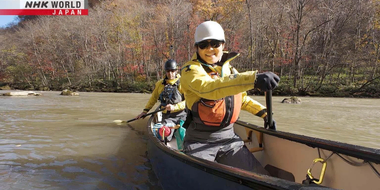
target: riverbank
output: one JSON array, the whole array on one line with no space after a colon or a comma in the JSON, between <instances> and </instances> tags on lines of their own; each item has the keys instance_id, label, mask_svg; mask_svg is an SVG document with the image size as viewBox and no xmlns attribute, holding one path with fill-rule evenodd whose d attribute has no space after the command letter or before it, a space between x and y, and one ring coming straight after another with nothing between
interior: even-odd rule
<instances>
[{"instance_id":1,"label":"riverbank","mask_svg":"<svg viewBox=\"0 0 380 190\"><path fill-rule=\"evenodd\" d=\"M319 85L311 85L297 88L293 87L290 80L282 79L278 87L273 90L273 95L284 96L300 96L323 97L343 97L366 98L380 98L380 82L365 83L363 84L358 83L347 85L334 83ZM0 90L17 90L40 91L61 91L67 89L80 92L105 92L128 93L151 93L154 88L155 81L147 82L127 82L116 85L111 82L103 82L89 86L79 85L78 86L72 85L70 86L64 85L48 87L36 87L28 85L19 85L15 84L11 85L4 83L0 84ZM263 93L255 89L247 91L247 95L263 95Z\"/></svg>"}]
</instances>

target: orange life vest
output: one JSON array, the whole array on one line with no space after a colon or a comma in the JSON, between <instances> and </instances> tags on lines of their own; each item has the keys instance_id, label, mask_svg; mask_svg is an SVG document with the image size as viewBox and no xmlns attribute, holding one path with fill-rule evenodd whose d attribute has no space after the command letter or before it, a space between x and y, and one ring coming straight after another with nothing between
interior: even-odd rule
<instances>
[{"instance_id":1,"label":"orange life vest","mask_svg":"<svg viewBox=\"0 0 380 190\"><path fill-rule=\"evenodd\" d=\"M236 122L238 118L241 109L242 101L242 94L240 93L235 95L216 100L210 100L201 98L199 101L194 103L191 110L194 122L201 124L208 125L206 126L224 127ZM205 70L212 78L219 77L217 73L206 67L203 67Z\"/></svg>"}]
</instances>

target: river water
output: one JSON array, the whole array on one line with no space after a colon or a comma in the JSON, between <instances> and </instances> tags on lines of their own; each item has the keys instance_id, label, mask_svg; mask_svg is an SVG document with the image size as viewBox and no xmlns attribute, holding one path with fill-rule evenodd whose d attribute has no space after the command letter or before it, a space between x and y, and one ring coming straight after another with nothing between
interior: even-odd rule
<instances>
[{"instance_id":1,"label":"river water","mask_svg":"<svg viewBox=\"0 0 380 190\"><path fill-rule=\"evenodd\" d=\"M79 92L80 96L61 96L59 92L40 92L43 96L13 97L0 96L0 189L50 189L54 190L67 189L118 189L151 190L161 189L159 182L151 168L146 152L145 120L140 120L133 122L129 125L118 125L112 122L119 119L126 120L133 118L141 112L151 94L125 93L101 93ZM302 104L284 104L280 103L284 97L273 96L273 111L278 130L290 132L380 149L380 122L378 118L380 114L380 99L326 98L302 97ZM240 115L240 119L259 125L263 124L262 119L243 111ZM264 96L253 96L255 100L265 104ZM0 90L0 94L7 92Z\"/></svg>"}]
</instances>

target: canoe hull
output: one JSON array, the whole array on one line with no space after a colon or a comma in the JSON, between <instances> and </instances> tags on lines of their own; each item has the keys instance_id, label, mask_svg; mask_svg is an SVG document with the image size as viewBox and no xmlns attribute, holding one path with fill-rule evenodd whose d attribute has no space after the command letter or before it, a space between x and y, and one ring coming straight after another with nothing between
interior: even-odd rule
<instances>
[{"instance_id":1,"label":"canoe hull","mask_svg":"<svg viewBox=\"0 0 380 190\"><path fill-rule=\"evenodd\" d=\"M168 154L164 151L157 147L156 144L149 140L148 145L148 153L150 161L155 172L161 183L161 186L166 190L175 190L202 189L210 189L229 190L233 189L246 190L252 189L242 185L225 179L207 172L207 168L201 169L193 166L183 161Z\"/></svg>"},{"instance_id":2,"label":"canoe hull","mask_svg":"<svg viewBox=\"0 0 380 190\"><path fill-rule=\"evenodd\" d=\"M307 190L311 187L270 176L258 174L221 164L193 157L185 154L172 148L168 147L154 136L149 126L148 128L148 156L153 169L164 190L174 190L205 189L232 190L230 189L244 190L251 189L268 190L277 189L298 190L300 189ZM321 189L329 189L325 188L321 187Z\"/></svg>"},{"instance_id":3,"label":"canoe hull","mask_svg":"<svg viewBox=\"0 0 380 190\"><path fill-rule=\"evenodd\" d=\"M263 166L270 172L271 176L263 175L193 157L185 154L173 148L167 146L156 138L151 131L151 127L153 123L151 118L148 123L148 156L155 172L164 190L193 189L258 189L262 190L271 189L304 190L313 189L337 189L354 190L358 189L375 190L380 186L380 175L376 173L380 168L380 154L379 150L320 139L278 131L268 130L254 125L239 121L235 125L235 131L242 139L250 139L250 142L247 141L246 146L251 150L259 150L253 153ZM326 170L321 184L301 184L305 179L309 168L314 178L318 181L320 177L322 162L312 163L317 158L322 158L326 164ZM249 131L256 131L248 138ZM262 148L260 148L258 142L262 142ZM359 166L353 164L363 164Z\"/></svg>"}]
</instances>

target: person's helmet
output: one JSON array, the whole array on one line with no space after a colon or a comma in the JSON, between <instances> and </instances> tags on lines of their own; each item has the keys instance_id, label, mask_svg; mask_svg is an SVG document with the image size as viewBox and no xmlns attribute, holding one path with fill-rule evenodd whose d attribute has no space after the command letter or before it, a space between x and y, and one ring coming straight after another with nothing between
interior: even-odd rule
<instances>
[{"instance_id":1,"label":"person's helmet","mask_svg":"<svg viewBox=\"0 0 380 190\"><path fill-rule=\"evenodd\" d=\"M194 36L195 40L195 43L197 43L205 40L212 39L223 41L225 41L225 38L224 31L220 24L214 21L205 21L197 26Z\"/></svg>"},{"instance_id":2,"label":"person's helmet","mask_svg":"<svg viewBox=\"0 0 380 190\"><path fill-rule=\"evenodd\" d=\"M168 70L176 70L177 69L177 65L176 61L172 60L174 59L170 59L166 61L165 64L165 68L166 72Z\"/></svg>"}]
</instances>

